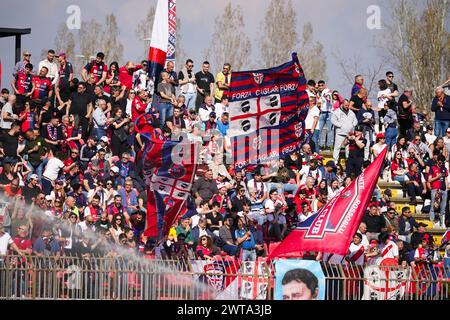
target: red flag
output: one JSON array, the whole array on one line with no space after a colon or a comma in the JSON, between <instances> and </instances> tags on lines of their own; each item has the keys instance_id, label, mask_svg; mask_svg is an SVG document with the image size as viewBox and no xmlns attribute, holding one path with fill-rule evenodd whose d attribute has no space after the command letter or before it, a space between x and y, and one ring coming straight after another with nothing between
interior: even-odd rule
<instances>
[{"instance_id":1,"label":"red flag","mask_svg":"<svg viewBox=\"0 0 450 320\"><path fill-rule=\"evenodd\" d=\"M387 150L386 147L369 167L368 167L347 187L331 200L315 214L302 223L299 227L290 233L274 251L270 253L270 257L274 258L287 253L295 251L313 251L324 252L342 255L346 255L350 244L353 237L370 201L384 161Z\"/></svg>"},{"instance_id":2,"label":"red flag","mask_svg":"<svg viewBox=\"0 0 450 320\"><path fill-rule=\"evenodd\" d=\"M143 156L143 171L145 180L147 187L147 208L146 227L144 232L144 236L153 237L160 239L166 235L176 219L186 211L186 202L191 190L197 166L196 156L198 153L198 146L194 144L177 141L165 141L152 139L146 143L145 152Z\"/></svg>"}]
</instances>

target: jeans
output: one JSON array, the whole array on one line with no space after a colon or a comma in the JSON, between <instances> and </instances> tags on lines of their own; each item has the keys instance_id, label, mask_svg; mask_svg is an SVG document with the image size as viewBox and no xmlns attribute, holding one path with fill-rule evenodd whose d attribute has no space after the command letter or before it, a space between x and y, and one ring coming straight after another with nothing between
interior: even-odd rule
<instances>
[{"instance_id":1,"label":"jeans","mask_svg":"<svg viewBox=\"0 0 450 320\"><path fill-rule=\"evenodd\" d=\"M165 125L166 120L172 116L173 108L172 109L172 104L168 103L165 103L161 102L158 107L160 115L160 119L159 117L161 127L164 127Z\"/></svg>"},{"instance_id":2,"label":"jeans","mask_svg":"<svg viewBox=\"0 0 450 320\"><path fill-rule=\"evenodd\" d=\"M95 141L99 141L101 137L106 136L106 130L103 128L95 128L94 126L92 133L92 137L93 137Z\"/></svg>"},{"instance_id":3,"label":"jeans","mask_svg":"<svg viewBox=\"0 0 450 320\"><path fill-rule=\"evenodd\" d=\"M387 144L389 148L388 150L390 150L395 143L398 135L398 129L394 127L388 127L385 132L386 144Z\"/></svg>"},{"instance_id":4,"label":"jeans","mask_svg":"<svg viewBox=\"0 0 450 320\"><path fill-rule=\"evenodd\" d=\"M185 98L185 105L187 106L188 110L195 109L196 93L182 93L182 94Z\"/></svg>"},{"instance_id":5,"label":"jeans","mask_svg":"<svg viewBox=\"0 0 450 320\"><path fill-rule=\"evenodd\" d=\"M319 138L321 131L316 129L315 129L311 139L314 143L314 147L315 145L313 152L319 153L320 152L319 143Z\"/></svg>"},{"instance_id":6,"label":"jeans","mask_svg":"<svg viewBox=\"0 0 450 320\"><path fill-rule=\"evenodd\" d=\"M449 128L450 126L450 121L448 120L441 120L435 119L435 123L434 134L438 137L444 137L446 133L447 128Z\"/></svg>"},{"instance_id":7,"label":"jeans","mask_svg":"<svg viewBox=\"0 0 450 320\"><path fill-rule=\"evenodd\" d=\"M445 216L445 211L447 200L447 190L443 191L441 189L442 193L442 197L440 205L440 210L439 214L440 216L441 222L444 222ZM432 189L431 192L431 200L430 217L430 221L435 222L434 202L437 190L438 189Z\"/></svg>"},{"instance_id":8,"label":"jeans","mask_svg":"<svg viewBox=\"0 0 450 320\"><path fill-rule=\"evenodd\" d=\"M331 118L331 112L321 112L319 117L318 126L322 129L319 135L318 140L319 146L331 147L333 143L333 136ZM322 143L323 131L326 127L326 143L324 144Z\"/></svg>"},{"instance_id":9,"label":"jeans","mask_svg":"<svg viewBox=\"0 0 450 320\"><path fill-rule=\"evenodd\" d=\"M284 194L284 192L292 193L294 195L296 194L298 187L297 185L289 183L271 183L270 186L270 190L277 189L278 194Z\"/></svg>"},{"instance_id":10,"label":"jeans","mask_svg":"<svg viewBox=\"0 0 450 320\"><path fill-rule=\"evenodd\" d=\"M235 245L233 245L225 244L222 248L222 250L226 252L231 256L235 256L237 254L239 247Z\"/></svg>"},{"instance_id":11,"label":"jeans","mask_svg":"<svg viewBox=\"0 0 450 320\"><path fill-rule=\"evenodd\" d=\"M42 174L47 163L48 163L48 159L46 158L45 158L36 166L35 166L30 162L28 162L29 167L32 169L33 173L37 174L40 182L42 179ZM31 175L28 175L28 177L27 175L28 182Z\"/></svg>"},{"instance_id":12,"label":"jeans","mask_svg":"<svg viewBox=\"0 0 450 320\"><path fill-rule=\"evenodd\" d=\"M405 181L405 176L396 175L393 180L397 181L401 183L403 185Z\"/></svg>"},{"instance_id":13,"label":"jeans","mask_svg":"<svg viewBox=\"0 0 450 320\"><path fill-rule=\"evenodd\" d=\"M367 142L364 148L364 160L370 160L369 156L370 154L370 150L373 140L373 131L371 130L365 130L364 133L364 137L367 141Z\"/></svg>"},{"instance_id":14,"label":"jeans","mask_svg":"<svg viewBox=\"0 0 450 320\"><path fill-rule=\"evenodd\" d=\"M51 181L45 178L42 178L41 180L42 188L42 192L46 195L50 195L51 192L53 187Z\"/></svg>"},{"instance_id":15,"label":"jeans","mask_svg":"<svg viewBox=\"0 0 450 320\"><path fill-rule=\"evenodd\" d=\"M412 183L408 183L406 187L407 187L407 190L408 194L412 200L415 200L416 198L416 196L421 196L422 194L423 188L421 184L420 183L418 187L413 183L411 182Z\"/></svg>"},{"instance_id":16,"label":"jeans","mask_svg":"<svg viewBox=\"0 0 450 320\"><path fill-rule=\"evenodd\" d=\"M242 262L247 261L256 261L256 253L255 249L248 250L246 249L242 249L242 253L241 260Z\"/></svg>"}]
</instances>

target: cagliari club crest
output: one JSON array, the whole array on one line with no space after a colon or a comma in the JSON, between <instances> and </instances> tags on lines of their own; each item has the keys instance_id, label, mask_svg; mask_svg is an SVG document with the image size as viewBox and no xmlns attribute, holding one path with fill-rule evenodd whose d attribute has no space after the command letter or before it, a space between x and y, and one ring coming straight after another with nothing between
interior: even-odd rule
<instances>
[{"instance_id":1,"label":"cagliari club crest","mask_svg":"<svg viewBox=\"0 0 450 320\"><path fill-rule=\"evenodd\" d=\"M186 173L186 170L184 166L179 164L172 164L169 169L168 173L173 177L178 179L183 177Z\"/></svg>"},{"instance_id":2,"label":"cagliari club crest","mask_svg":"<svg viewBox=\"0 0 450 320\"><path fill-rule=\"evenodd\" d=\"M253 73L254 80L256 84L260 85L263 82L264 76L262 73Z\"/></svg>"}]
</instances>

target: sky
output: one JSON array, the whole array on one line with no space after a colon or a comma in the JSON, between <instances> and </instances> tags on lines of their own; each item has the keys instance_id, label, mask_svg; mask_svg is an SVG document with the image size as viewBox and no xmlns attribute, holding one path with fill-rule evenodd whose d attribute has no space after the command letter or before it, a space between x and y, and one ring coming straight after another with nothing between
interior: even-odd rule
<instances>
[{"instance_id":1,"label":"sky","mask_svg":"<svg viewBox=\"0 0 450 320\"><path fill-rule=\"evenodd\" d=\"M41 50L53 47L56 30L61 23L66 21L69 15L65 10L72 4L80 7L82 21L94 18L103 24L106 14L115 13L120 30L120 39L124 46L124 58L128 60L139 61L143 53L144 43L135 36L135 29L139 21L144 18L149 7L156 4L156 0L97 0L93 1L83 0L1 0L0 5L1 27L31 28L31 34L22 37L22 50L29 50L32 54L32 63L37 65L40 59ZM361 66L367 67L384 62L383 53L374 46L383 35L383 29L368 30L366 22L369 17L366 9L373 4L381 7L380 15L382 23L389 19L389 8L385 7L387 0L292 0L297 16L297 32L301 34L304 22L311 22L314 30L314 38L322 43L327 60L328 87L348 92L351 86L343 78L339 67L333 53L339 52L342 56L350 58L359 57ZM214 22L229 0L177 0L177 14L181 21L182 45L187 57L194 60L198 69L204 59L204 53L210 42L214 28ZM257 59L257 40L259 36L260 28L269 0L231 0L231 4L241 6L246 26L245 31L252 41L252 59ZM2 87L10 87L14 62L14 37L0 39L0 57L2 64ZM386 62L386 70L391 68ZM388 5L396 1L388 1ZM287 53L288 61L291 53Z\"/></svg>"}]
</instances>

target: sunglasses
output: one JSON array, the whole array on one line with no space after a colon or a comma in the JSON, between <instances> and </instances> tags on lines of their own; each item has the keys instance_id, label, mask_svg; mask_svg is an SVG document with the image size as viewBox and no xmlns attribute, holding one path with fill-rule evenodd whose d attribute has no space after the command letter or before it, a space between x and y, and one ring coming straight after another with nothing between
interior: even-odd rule
<instances>
[{"instance_id":1,"label":"sunglasses","mask_svg":"<svg viewBox=\"0 0 450 320\"><path fill-rule=\"evenodd\" d=\"M31 54L24 54L24 56L31 56Z\"/></svg>"}]
</instances>

